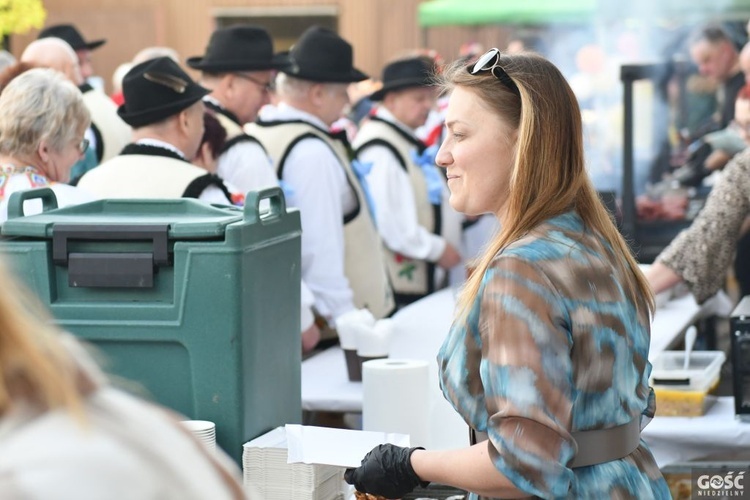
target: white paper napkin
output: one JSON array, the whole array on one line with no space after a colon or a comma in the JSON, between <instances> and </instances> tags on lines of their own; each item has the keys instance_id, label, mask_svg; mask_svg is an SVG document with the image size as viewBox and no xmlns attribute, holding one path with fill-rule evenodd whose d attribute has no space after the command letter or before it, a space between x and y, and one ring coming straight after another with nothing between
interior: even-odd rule
<instances>
[{"instance_id":1,"label":"white paper napkin","mask_svg":"<svg viewBox=\"0 0 750 500\"><path fill-rule=\"evenodd\" d=\"M370 312L363 309L361 310L353 310L343 314L336 318L336 328L339 338L341 348L345 350L358 350L358 337L372 331L375 321ZM370 318L372 318L372 325L370 319Z\"/></svg>"},{"instance_id":2,"label":"white paper napkin","mask_svg":"<svg viewBox=\"0 0 750 500\"><path fill-rule=\"evenodd\" d=\"M360 331L357 338L357 352L360 357L386 357L389 355L391 342L396 326L392 319L386 318L377 321L372 329L365 331Z\"/></svg>"},{"instance_id":3,"label":"white paper napkin","mask_svg":"<svg viewBox=\"0 0 750 500\"><path fill-rule=\"evenodd\" d=\"M285 426L288 446L288 463L299 463L332 465L344 467L358 467L366 454L379 444L389 443L406 447L410 446L410 439L408 435L393 433L353 430L288 424Z\"/></svg>"}]
</instances>

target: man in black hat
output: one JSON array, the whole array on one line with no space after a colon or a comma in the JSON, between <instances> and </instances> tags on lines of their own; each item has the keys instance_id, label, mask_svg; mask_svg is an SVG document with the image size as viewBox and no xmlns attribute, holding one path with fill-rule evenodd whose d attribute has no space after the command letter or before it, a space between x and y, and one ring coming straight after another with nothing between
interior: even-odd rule
<instances>
[{"instance_id":1,"label":"man in black hat","mask_svg":"<svg viewBox=\"0 0 750 500\"><path fill-rule=\"evenodd\" d=\"M239 25L216 30L212 35L204 55L188 58L187 65L201 71L200 83L212 91L204 100L207 107L214 112L227 133L227 141L219 155L217 173L244 194L250 191L279 185L267 153L258 141L243 131L243 125L256 119L259 109L269 101L274 71L282 65L278 56L274 56L272 40L264 29L256 26Z\"/></svg>"},{"instance_id":2,"label":"man in black hat","mask_svg":"<svg viewBox=\"0 0 750 500\"><path fill-rule=\"evenodd\" d=\"M426 57L413 57L395 61L384 67L382 88L369 96L372 100L380 103L374 115L363 124L354 141L356 155L360 161L373 164L368 180L374 200L378 229L386 247L386 265L393 288L397 305L403 306L446 286L447 271L462 261L458 251L461 235L461 217L448 203L448 192L444 177L438 170L434 162L435 148L428 148L416 135L416 129L424 124L436 102L437 92L433 84L435 65L433 59Z\"/></svg>"},{"instance_id":3,"label":"man in black hat","mask_svg":"<svg viewBox=\"0 0 750 500\"><path fill-rule=\"evenodd\" d=\"M78 58L82 76L85 81L93 75L93 68L91 60L91 52L106 43L105 39L90 41L86 41L73 24L61 24L47 27L40 32L38 38L40 39L50 37L60 38L68 43L76 53Z\"/></svg>"},{"instance_id":4,"label":"man in black hat","mask_svg":"<svg viewBox=\"0 0 750 500\"><path fill-rule=\"evenodd\" d=\"M368 76L353 67L353 54L351 45L330 30L313 26L305 32L291 50L277 80L280 103L247 129L264 144L274 161L278 176L290 187L289 204L300 209L302 226L302 278L314 295L316 311L326 320L335 322L336 318L357 308L368 308L377 319L387 316L393 310L393 299L383 264L382 246L363 187L351 163L351 152L345 133L333 134L328 129L341 115L348 102L347 88L350 83L365 80Z\"/></svg>"},{"instance_id":5,"label":"man in black hat","mask_svg":"<svg viewBox=\"0 0 750 500\"><path fill-rule=\"evenodd\" d=\"M85 174L78 183L80 187L103 198L197 198L210 203L231 204L231 196L221 179L190 163L197 152L204 130L203 120L204 106L201 99L210 92L197 84L169 57L161 57L134 66L123 78L124 104L118 108L118 115L132 127L135 141L124 148L121 154Z\"/></svg>"}]
</instances>

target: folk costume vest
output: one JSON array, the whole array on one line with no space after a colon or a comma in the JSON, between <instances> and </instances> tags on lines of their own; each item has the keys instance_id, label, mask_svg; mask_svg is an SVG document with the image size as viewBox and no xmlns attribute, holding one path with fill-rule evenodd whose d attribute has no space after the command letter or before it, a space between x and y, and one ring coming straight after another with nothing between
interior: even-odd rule
<instances>
[{"instance_id":1,"label":"folk costume vest","mask_svg":"<svg viewBox=\"0 0 750 500\"><path fill-rule=\"evenodd\" d=\"M118 155L127 144L131 142L132 129L117 114L117 106L103 93L87 85L81 87L84 104L91 114L91 127L96 138L96 155L99 163L106 161Z\"/></svg>"},{"instance_id":2,"label":"folk costume vest","mask_svg":"<svg viewBox=\"0 0 750 500\"><path fill-rule=\"evenodd\" d=\"M277 121L269 122L259 121L246 127L252 135L258 138L274 160L274 164L278 177L282 179L285 161L293 147L304 139L316 138L324 142L335 153L345 173L350 188L354 191L358 206L350 213L344 215L345 265L345 273L354 295L354 303L359 308L368 308L376 319L385 317L392 312L394 305L392 290L383 265L383 253L382 242L366 204L364 194L350 163L349 147L345 137L331 134L309 123L300 121Z\"/></svg>"},{"instance_id":3,"label":"folk costume vest","mask_svg":"<svg viewBox=\"0 0 750 500\"><path fill-rule=\"evenodd\" d=\"M207 187L212 185L217 186L230 201L231 195L219 177L191 164L172 151L162 148L148 145L130 144L119 155L85 174L78 182L78 186L104 198L198 198Z\"/></svg>"},{"instance_id":4,"label":"folk costume vest","mask_svg":"<svg viewBox=\"0 0 750 500\"><path fill-rule=\"evenodd\" d=\"M394 124L377 117L370 117L361 127L353 144L357 155L370 146L384 146L392 152L408 175L415 201L418 224L434 234L441 235L443 228L441 210L441 205L435 205L430 202L427 183L421 167L413 161L413 151L421 155L427 146L416 138L411 136ZM385 247L386 266L396 299L398 304L407 304L436 291L435 274L436 263L410 258Z\"/></svg>"}]
</instances>

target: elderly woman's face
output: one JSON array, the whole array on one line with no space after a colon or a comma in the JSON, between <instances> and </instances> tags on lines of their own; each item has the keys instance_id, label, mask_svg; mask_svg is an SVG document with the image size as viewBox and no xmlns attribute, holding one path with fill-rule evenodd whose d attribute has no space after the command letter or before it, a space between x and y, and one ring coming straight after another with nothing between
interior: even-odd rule
<instances>
[{"instance_id":1,"label":"elderly woman's face","mask_svg":"<svg viewBox=\"0 0 750 500\"><path fill-rule=\"evenodd\" d=\"M75 139L67 143L58 151L51 148L47 148L47 160L45 166L45 173L50 180L58 182L67 183L70 179L70 172L73 165L83 158L85 151L83 144L85 129L83 129L75 134Z\"/></svg>"},{"instance_id":2,"label":"elderly woman's face","mask_svg":"<svg viewBox=\"0 0 750 500\"><path fill-rule=\"evenodd\" d=\"M458 211L470 215L493 213L500 216L507 201L515 149L516 133L473 92L461 87L456 87L451 95L446 116L447 135L436 157L436 163L441 167L446 168L451 206Z\"/></svg>"}]
</instances>

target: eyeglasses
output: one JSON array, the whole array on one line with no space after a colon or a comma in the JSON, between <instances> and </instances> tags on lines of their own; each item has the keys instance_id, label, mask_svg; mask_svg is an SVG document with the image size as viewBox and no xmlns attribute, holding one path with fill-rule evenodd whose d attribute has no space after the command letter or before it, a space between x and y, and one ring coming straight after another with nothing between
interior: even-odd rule
<instances>
[{"instance_id":1,"label":"eyeglasses","mask_svg":"<svg viewBox=\"0 0 750 500\"><path fill-rule=\"evenodd\" d=\"M249 75L241 73L232 73L240 78L247 80L257 85L262 88L266 92L272 92L275 90L275 86L273 80L266 82L261 81Z\"/></svg>"},{"instance_id":2,"label":"eyeglasses","mask_svg":"<svg viewBox=\"0 0 750 500\"><path fill-rule=\"evenodd\" d=\"M474 75L482 71L489 71L509 90L517 96L520 97L520 92L516 84L503 68L499 65L499 61L501 53L499 49L493 47L480 57L469 72Z\"/></svg>"},{"instance_id":3,"label":"eyeglasses","mask_svg":"<svg viewBox=\"0 0 750 500\"><path fill-rule=\"evenodd\" d=\"M87 150L89 146L90 142L88 139L85 138L81 140L81 141L78 145L78 150L81 155L83 155Z\"/></svg>"}]
</instances>

